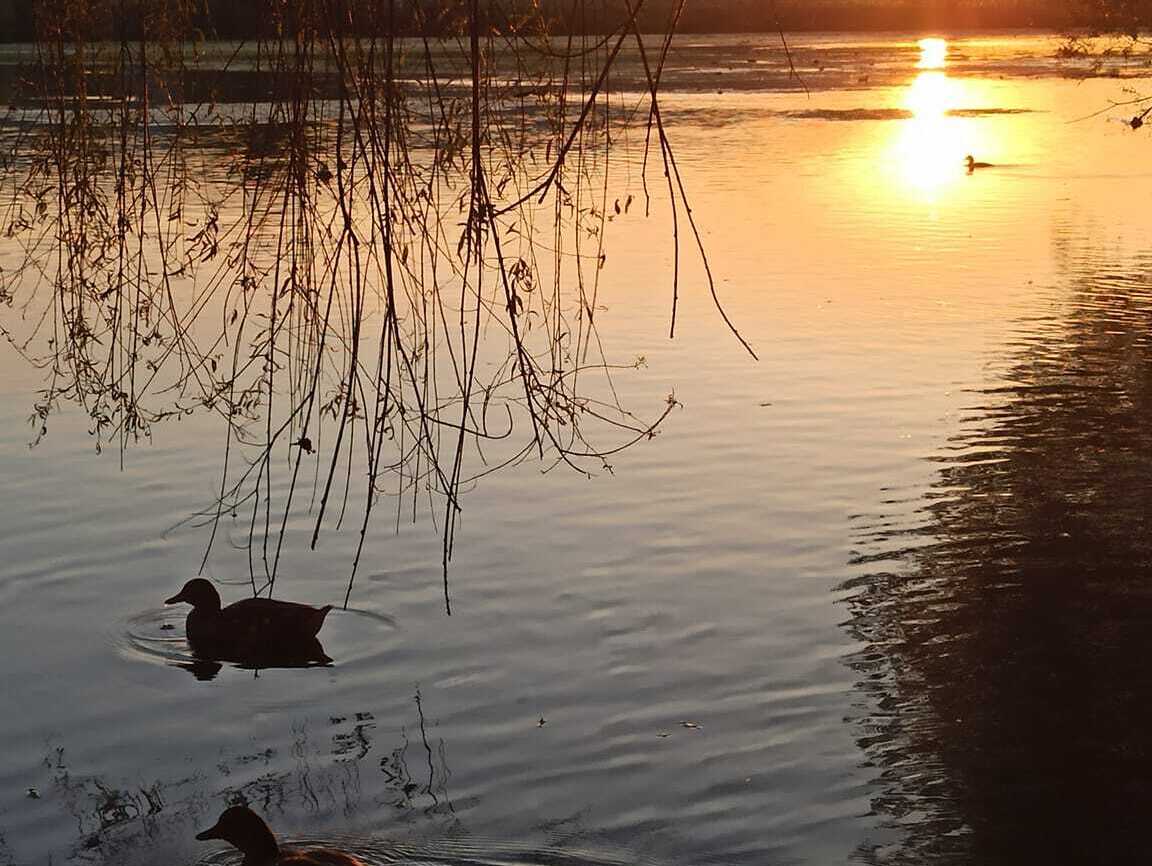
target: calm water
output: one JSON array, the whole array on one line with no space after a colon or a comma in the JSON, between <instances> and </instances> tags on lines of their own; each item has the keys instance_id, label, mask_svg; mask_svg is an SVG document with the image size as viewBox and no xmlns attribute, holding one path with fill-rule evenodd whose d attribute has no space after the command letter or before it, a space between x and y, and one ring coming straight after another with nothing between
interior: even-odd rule
<instances>
[{"instance_id":1,"label":"calm water","mask_svg":"<svg viewBox=\"0 0 1152 866\"><path fill-rule=\"evenodd\" d=\"M591 479L526 466L486 478L466 495L453 572L454 616L443 616L436 528L426 523L373 533L349 611L334 612L322 634L332 666L291 670L191 669L181 614L160 603L199 568L207 531L183 521L214 498L222 433L205 417L171 423L125 457L94 453L84 418L65 411L34 450L27 418L42 380L5 345L0 350L0 526L0 864L236 862L193 836L240 792L287 837L340 841L372 863L731 864L1124 862L1148 855L1152 754L1144 730L1152 705L1145 659L1152 648L1152 223L1152 141L1122 123L1132 110L1108 106L1145 85L1142 61L1055 61L1056 40L1026 36L953 39L946 71L924 69L915 38L803 37L792 49L809 93L788 78L773 40L685 39L668 73L667 117L730 313L763 358L753 364L720 324L693 267L685 284L678 339L666 340L670 271L663 209L614 222L601 323L610 354L649 363L616 383L630 398L656 410L671 391L683 404L656 439L614 459L614 473ZM340 601L353 553L352 536L326 535L313 553L303 524L288 534L278 595L315 603ZM245 552L219 545L211 569L228 601L248 591ZM967 176L960 161L969 152L998 166Z\"/></svg>"}]
</instances>

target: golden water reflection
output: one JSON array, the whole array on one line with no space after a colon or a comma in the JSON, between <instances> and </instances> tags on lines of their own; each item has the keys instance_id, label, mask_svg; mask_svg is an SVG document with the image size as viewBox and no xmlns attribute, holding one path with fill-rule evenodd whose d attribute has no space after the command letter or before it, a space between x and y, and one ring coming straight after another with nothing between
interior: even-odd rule
<instances>
[{"instance_id":1,"label":"golden water reflection","mask_svg":"<svg viewBox=\"0 0 1152 866\"><path fill-rule=\"evenodd\" d=\"M976 154L978 159L995 149L989 138L988 125L976 118L958 115L961 110L976 107L975 86L967 80L951 78L944 69L947 61L948 45L944 39L920 40L919 73L902 94L901 106L912 115L903 123L890 152L890 158L904 187L921 199L935 201L951 186L964 179L966 172L964 158L969 154Z\"/></svg>"},{"instance_id":2,"label":"golden water reflection","mask_svg":"<svg viewBox=\"0 0 1152 866\"><path fill-rule=\"evenodd\" d=\"M931 70L944 68L947 62L948 44L946 40L939 38L925 38L918 42L921 54L917 69Z\"/></svg>"}]
</instances>

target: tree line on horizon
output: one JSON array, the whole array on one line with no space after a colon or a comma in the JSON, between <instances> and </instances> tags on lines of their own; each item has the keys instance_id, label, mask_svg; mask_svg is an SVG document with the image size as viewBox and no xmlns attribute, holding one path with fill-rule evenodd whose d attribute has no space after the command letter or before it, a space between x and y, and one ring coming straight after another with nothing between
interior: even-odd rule
<instances>
[{"instance_id":1,"label":"tree line on horizon","mask_svg":"<svg viewBox=\"0 0 1152 866\"><path fill-rule=\"evenodd\" d=\"M1081 29L1137 34L1152 18L1152 0L1070 0L1056 4L1048 0L775 0L645 0L637 18L645 32L666 32L673 27L681 33L734 33L825 30L870 31L884 30ZM283 21L286 9L306 6L311 0L257 0L240 4L232 0L115 0L107 6L114 14L91 18L92 26L107 32L85 35L90 38L140 38L139 21L149 20L149 6L176 5L192 38L231 40L270 37L274 21ZM600 4L573 3L569 0L484 0L479 7L488 30L506 31L547 20L550 32L612 32L618 29L638 0L601 0ZM398 0L393 21L397 34L456 35L466 28L469 3L440 0ZM41 7L56 0L0 0L0 42L34 42Z\"/></svg>"}]
</instances>

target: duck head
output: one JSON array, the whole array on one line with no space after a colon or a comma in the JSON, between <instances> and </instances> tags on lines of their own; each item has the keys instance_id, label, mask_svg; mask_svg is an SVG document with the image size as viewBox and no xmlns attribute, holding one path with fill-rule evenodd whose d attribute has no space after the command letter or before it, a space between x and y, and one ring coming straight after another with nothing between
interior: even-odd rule
<instances>
[{"instance_id":1,"label":"duck head","mask_svg":"<svg viewBox=\"0 0 1152 866\"><path fill-rule=\"evenodd\" d=\"M176 595L166 599L165 604L187 603L192 605L194 609L200 609L210 611L219 611L221 607L221 602L218 592L211 582L202 578L196 578L188 581Z\"/></svg>"},{"instance_id":2,"label":"duck head","mask_svg":"<svg viewBox=\"0 0 1152 866\"><path fill-rule=\"evenodd\" d=\"M975 158L970 154L965 157L965 162L969 170L973 169L975 165Z\"/></svg>"},{"instance_id":3,"label":"duck head","mask_svg":"<svg viewBox=\"0 0 1152 866\"><path fill-rule=\"evenodd\" d=\"M219 839L228 842L245 855L245 863L260 863L274 860L280 853L278 844L264 820L246 806L231 806L223 812L214 826L197 834L195 839L202 840Z\"/></svg>"}]
</instances>

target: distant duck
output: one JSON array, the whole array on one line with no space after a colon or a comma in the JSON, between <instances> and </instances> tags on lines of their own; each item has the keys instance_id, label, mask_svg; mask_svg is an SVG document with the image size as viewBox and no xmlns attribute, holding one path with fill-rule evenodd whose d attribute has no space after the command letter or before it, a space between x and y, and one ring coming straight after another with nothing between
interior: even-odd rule
<instances>
[{"instance_id":1,"label":"distant duck","mask_svg":"<svg viewBox=\"0 0 1152 866\"><path fill-rule=\"evenodd\" d=\"M293 850L281 848L264 820L246 806L232 806L224 811L214 826L196 835L197 840L219 839L229 843L242 852L244 856L241 866L365 866L364 862L349 854L330 849Z\"/></svg>"},{"instance_id":2,"label":"distant duck","mask_svg":"<svg viewBox=\"0 0 1152 866\"><path fill-rule=\"evenodd\" d=\"M311 647L332 605L317 608L296 603L263 598L248 598L222 608L219 594L211 582L201 577L187 581L178 594L166 600L165 604L188 603L193 607L186 620L186 635L194 649L222 649L235 654L245 655L271 651L290 654L294 645Z\"/></svg>"},{"instance_id":3,"label":"distant duck","mask_svg":"<svg viewBox=\"0 0 1152 866\"><path fill-rule=\"evenodd\" d=\"M992 163L976 161L974 157L970 153L965 159L968 173L973 173L976 169L990 168L995 166Z\"/></svg>"}]
</instances>

